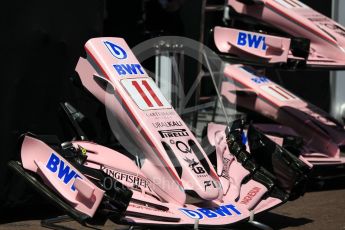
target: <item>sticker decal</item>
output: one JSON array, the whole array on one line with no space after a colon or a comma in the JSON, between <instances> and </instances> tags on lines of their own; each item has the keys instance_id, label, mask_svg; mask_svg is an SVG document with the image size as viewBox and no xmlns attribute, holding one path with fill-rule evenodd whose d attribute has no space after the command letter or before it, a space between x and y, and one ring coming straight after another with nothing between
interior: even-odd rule
<instances>
[{"instance_id":1,"label":"sticker decal","mask_svg":"<svg viewBox=\"0 0 345 230\"><path fill-rule=\"evenodd\" d=\"M82 178L81 176L77 174L77 172L70 168L70 166L64 160L64 159L53 153L52 153L46 165L46 168L51 172L55 174L57 174L58 179L67 185L68 184L72 181L73 181L73 182L70 188L73 192L74 190L75 192L74 181L76 178Z\"/></svg>"},{"instance_id":2,"label":"sticker decal","mask_svg":"<svg viewBox=\"0 0 345 230\"><path fill-rule=\"evenodd\" d=\"M205 175L206 173L205 169L200 165L199 165L200 163L196 161L192 158L193 159L184 158L185 161L189 164L189 168L191 168L196 175Z\"/></svg>"},{"instance_id":3,"label":"sticker decal","mask_svg":"<svg viewBox=\"0 0 345 230\"><path fill-rule=\"evenodd\" d=\"M208 181L204 181L205 191L206 192L208 187L214 186L213 187L213 188L217 188L214 181L206 180Z\"/></svg>"},{"instance_id":4,"label":"sticker decal","mask_svg":"<svg viewBox=\"0 0 345 230\"><path fill-rule=\"evenodd\" d=\"M227 205L222 205L217 207L211 208L199 208L195 210L193 210L185 208L180 208L179 210L184 214L189 217L193 219L198 219L200 220L204 218L211 219L221 217L225 217L235 215L241 215L241 212L237 209L235 205L229 204Z\"/></svg>"},{"instance_id":5,"label":"sticker decal","mask_svg":"<svg viewBox=\"0 0 345 230\"><path fill-rule=\"evenodd\" d=\"M223 159L223 167L220 177L222 177L228 180L230 179L229 171L231 162L232 162L232 160L225 157Z\"/></svg>"},{"instance_id":6,"label":"sticker decal","mask_svg":"<svg viewBox=\"0 0 345 230\"><path fill-rule=\"evenodd\" d=\"M113 66L118 74L118 75L122 76L131 75L135 75L144 74L144 72L141 65L139 64L114 64Z\"/></svg>"},{"instance_id":7,"label":"sticker decal","mask_svg":"<svg viewBox=\"0 0 345 230\"><path fill-rule=\"evenodd\" d=\"M163 128L176 127L183 126L183 123L180 121L166 121L162 122L156 122L151 124L156 128Z\"/></svg>"},{"instance_id":8,"label":"sticker decal","mask_svg":"<svg viewBox=\"0 0 345 230\"><path fill-rule=\"evenodd\" d=\"M185 129L173 129L169 130L160 130L158 131L161 137L164 138L180 137L185 136L189 136L187 130Z\"/></svg>"},{"instance_id":9,"label":"sticker decal","mask_svg":"<svg viewBox=\"0 0 345 230\"><path fill-rule=\"evenodd\" d=\"M176 143L176 147L183 153L191 153L192 151L190 147L185 143L181 141L177 141Z\"/></svg>"},{"instance_id":10,"label":"sticker decal","mask_svg":"<svg viewBox=\"0 0 345 230\"><path fill-rule=\"evenodd\" d=\"M108 175L115 179L119 181L124 181L131 184L141 187L149 189L151 191L152 191L150 187L150 181L143 177L129 172L124 172L117 170L111 169L102 165L101 165L100 169Z\"/></svg>"},{"instance_id":11,"label":"sticker decal","mask_svg":"<svg viewBox=\"0 0 345 230\"><path fill-rule=\"evenodd\" d=\"M151 78L143 78L139 79L124 79L120 81L130 96L140 109L143 110L165 109L172 108L170 104L165 98Z\"/></svg>"},{"instance_id":12,"label":"sticker decal","mask_svg":"<svg viewBox=\"0 0 345 230\"><path fill-rule=\"evenodd\" d=\"M156 111L149 111L151 112L147 112L146 115L148 117L160 118L164 118L168 119L170 116L174 116L175 115L175 111L160 111L162 112ZM154 124L152 124L157 128L162 126L158 126L156 127L155 124L159 124L168 123L166 122L157 122ZM181 125L178 126L182 126L182 124L180 121Z\"/></svg>"},{"instance_id":13,"label":"sticker decal","mask_svg":"<svg viewBox=\"0 0 345 230\"><path fill-rule=\"evenodd\" d=\"M261 188L257 187L255 187L251 189L248 193L240 202L241 204L245 204L245 205L249 203L257 194L259 191L260 193Z\"/></svg>"},{"instance_id":14,"label":"sticker decal","mask_svg":"<svg viewBox=\"0 0 345 230\"><path fill-rule=\"evenodd\" d=\"M268 83L271 81L267 80L269 79L263 76L259 76L257 77L252 77L251 80L252 81L255 83L260 84L264 83Z\"/></svg>"},{"instance_id":15,"label":"sticker decal","mask_svg":"<svg viewBox=\"0 0 345 230\"><path fill-rule=\"evenodd\" d=\"M237 41L237 45L241 46L245 46L251 48L260 49L264 51L267 49L267 44L266 46L265 39L266 37L262 35L255 34L248 32L239 32Z\"/></svg>"},{"instance_id":16,"label":"sticker decal","mask_svg":"<svg viewBox=\"0 0 345 230\"><path fill-rule=\"evenodd\" d=\"M114 57L118 59L125 59L127 58L127 54L125 50L121 47L113 43L108 41L104 41L104 43L107 48Z\"/></svg>"},{"instance_id":17,"label":"sticker decal","mask_svg":"<svg viewBox=\"0 0 345 230\"><path fill-rule=\"evenodd\" d=\"M294 100L298 99L297 98L296 96L286 90L282 88L277 85L271 84L273 85L265 85L260 87L261 89L275 98L283 102Z\"/></svg>"}]
</instances>

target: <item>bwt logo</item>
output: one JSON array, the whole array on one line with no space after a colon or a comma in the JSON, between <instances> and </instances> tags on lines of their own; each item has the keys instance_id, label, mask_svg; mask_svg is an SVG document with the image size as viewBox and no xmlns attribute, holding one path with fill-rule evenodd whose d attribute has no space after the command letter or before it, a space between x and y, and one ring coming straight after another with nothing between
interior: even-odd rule
<instances>
[{"instance_id":1,"label":"bwt logo","mask_svg":"<svg viewBox=\"0 0 345 230\"><path fill-rule=\"evenodd\" d=\"M112 55L118 59L125 59L127 58L127 54L123 48L115 44L108 41L105 41L104 43Z\"/></svg>"},{"instance_id":2,"label":"bwt logo","mask_svg":"<svg viewBox=\"0 0 345 230\"><path fill-rule=\"evenodd\" d=\"M119 75L131 75L144 74L144 70L143 72L142 67L140 64L114 64L113 66ZM121 47L115 44L108 41L105 41L104 43L112 55L118 59L125 59L127 58L127 54L125 50Z\"/></svg>"},{"instance_id":3,"label":"bwt logo","mask_svg":"<svg viewBox=\"0 0 345 230\"><path fill-rule=\"evenodd\" d=\"M140 74L144 74L144 70L143 72L142 67L140 64L117 64L113 65L115 69L119 75L136 75L140 73Z\"/></svg>"},{"instance_id":4,"label":"bwt logo","mask_svg":"<svg viewBox=\"0 0 345 230\"><path fill-rule=\"evenodd\" d=\"M269 79L263 76L259 76L261 77L255 77L251 78L251 82L252 81L255 83L260 84L264 83L268 83L271 81L267 80Z\"/></svg>"},{"instance_id":5,"label":"bwt logo","mask_svg":"<svg viewBox=\"0 0 345 230\"><path fill-rule=\"evenodd\" d=\"M266 50L267 48L267 46L265 42L265 36L258 35L249 33L241 32L239 32L238 37L237 44L241 46L248 46L249 48L253 48L257 49Z\"/></svg>"},{"instance_id":6,"label":"bwt logo","mask_svg":"<svg viewBox=\"0 0 345 230\"><path fill-rule=\"evenodd\" d=\"M232 216L233 214L237 215L241 215L241 211L237 210L235 206L231 204L227 205L225 205L217 207L211 208L198 208L197 210L193 210L182 208L178 209L187 216L193 219L198 219L200 220L204 218L214 218L221 217Z\"/></svg>"},{"instance_id":7,"label":"bwt logo","mask_svg":"<svg viewBox=\"0 0 345 230\"><path fill-rule=\"evenodd\" d=\"M57 177L65 184L67 185L72 179L75 180L78 176L78 178L82 178L64 162L62 158L61 160L58 156L53 153L52 153L47 163L46 168L53 173L57 173ZM70 189L75 192L75 188L73 183Z\"/></svg>"}]
</instances>

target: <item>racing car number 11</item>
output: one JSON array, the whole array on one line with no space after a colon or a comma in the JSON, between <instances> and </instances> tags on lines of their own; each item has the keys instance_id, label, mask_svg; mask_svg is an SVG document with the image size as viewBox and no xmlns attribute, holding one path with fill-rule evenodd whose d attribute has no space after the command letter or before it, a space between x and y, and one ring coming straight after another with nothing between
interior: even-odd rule
<instances>
[{"instance_id":1,"label":"racing car number 11","mask_svg":"<svg viewBox=\"0 0 345 230\"><path fill-rule=\"evenodd\" d=\"M133 100L141 110L164 109L171 108L170 104L165 98L151 78L141 78L137 79L124 79L120 81L124 87Z\"/></svg>"}]
</instances>

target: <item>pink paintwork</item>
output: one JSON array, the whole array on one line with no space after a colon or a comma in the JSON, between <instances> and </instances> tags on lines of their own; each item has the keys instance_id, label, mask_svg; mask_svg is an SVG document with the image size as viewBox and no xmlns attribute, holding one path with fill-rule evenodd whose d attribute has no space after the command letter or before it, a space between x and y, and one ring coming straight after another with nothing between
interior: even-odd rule
<instances>
[{"instance_id":1,"label":"pink paintwork","mask_svg":"<svg viewBox=\"0 0 345 230\"><path fill-rule=\"evenodd\" d=\"M263 195L267 192L267 188L257 182L252 180L244 185L242 185L242 182L245 177L249 175L249 171L242 167L242 166L230 152L227 144L225 130L227 126L219 124L213 123L209 123L207 127L207 137L210 142L210 144L216 148L217 163L218 173L221 177L222 186L225 192L230 194L223 199L236 199L240 197L243 199L239 199L240 204L245 204L250 211L254 206L258 204ZM249 197L250 199L246 198L250 194L253 189L255 190L255 194Z\"/></svg>"},{"instance_id":2,"label":"pink paintwork","mask_svg":"<svg viewBox=\"0 0 345 230\"><path fill-rule=\"evenodd\" d=\"M234 161L230 163L230 167L226 166L228 176L228 182L231 189L223 189L224 195L221 200L215 200L211 202L203 200L198 203L179 205L175 203L164 201L156 192L159 188L137 167L133 161L116 151L91 142L81 141L72 142L75 147L81 147L87 151L87 161L84 165L93 168L100 169L130 188L133 192L133 198L129 206L125 215L124 220L130 223L143 224L159 224L194 225L195 218L199 218L199 225L225 226L248 218L252 209L255 214L281 204L281 200L273 198L262 199L267 190L263 185L251 180L244 185L241 185L242 180L248 173L242 166ZM210 210L221 209L224 213L216 218L208 218L203 213L205 208ZM219 173L218 175L223 179L226 174ZM233 209L225 208L226 205L230 205ZM220 145L226 145L225 139ZM228 151L226 157L231 158ZM257 212L256 205L261 208ZM248 199L248 194L252 195ZM234 200L238 198L238 202Z\"/></svg>"},{"instance_id":3,"label":"pink paintwork","mask_svg":"<svg viewBox=\"0 0 345 230\"><path fill-rule=\"evenodd\" d=\"M339 146L345 145L345 131L343 127L335 121L329 118L327 114L314 106L308 103L282 87L262 76L257 76L248 71L241 65L227 65L224 71L225 77L230 80L222 82L221 94L231 103L236 104L248 109L259 113L283 125L293 128L299 135L303 137L307 148L304 154L312 158L313 162L318 158L320 162L327 158L332 159L337 162L344 162L344 159L340 158L340 153ZM285 128L279 130L277 125L276 127L271 127L271 132L281 133L288 132Z\"/></svg>"},{"instance_id":4,"label":"pink paintwork","mask_svg":"<svg viewBox=\"0 0 345 230\"><path fill-rule=\"evenodd\" d=\"M214 41L216 46L220 52L225 53L230 53L244 58L251 59L258 59L264 62L271 63L287 62L290 46L290 39L286 38L257 33L239 30L237 29L221 27L214 27ZM249 36L251 36L253 43L247 45L242 42Z\"/></svg>"},{"instance_id":5,"label":"pink paintwork","mask_svg":"<svg viewBox=\"0 0 345 230\"><path fill-rule=\"evenodd\" d=\"M102 170L133 190L134 195L125 215L125 221L138 224L162 224L193 225L198 218L200 225L224 226L249 218L251 211L257 213L275 207L283 202L278 199L269 197L262 200L268 189L251 179L243 186L242 181L249 172L243 168L229 152L221 153L227 146L225 139L220 136L217 145L219 149L217 161L220 164L216 173L208 158L191 132L179 116L166 100L154 83L147 75L123 39L119 38L99 38L89 40L85 45L88 55L88 59L80 59L76 69L84 86L99 99L123 126L123 135L128 135L127 141L131 141L141 149L144 154L145 158L140 168L130 159L115 151L91 142L74 142L74 146L81 146L87 150L87 159L86 166ZM190 191L194 191L197 195L193 195ZM149 84L149 90L145 84Z\"/></svg>"},{"instance_id":6,"label":"pink paintwork","mask_svg":"<svg viewBox=\"0 0 345 230\"><path fill-rule=\"evenodd\" d=\"M301 37L309 39L311 41L310 52L307 62L308 65L337 67L341 67L345 66L345 28L341 25L329 18L323 15L297 0L261 0L254 4L248 4L235 0L228 0L228 5L232 7L237 13L250 16L256 19L272 25L272 26L290 34L296 37Z\"/></svg>"},{"instance_id":7,"label":"pink paintwork","mask_svg":"<svg viewBox=\"0 0 345 230\"><path fill-rule=\"evenodd\" d=\"M298 134L292 129L288 127L277 124L253 124L255 128L259 129L262 132L270 139L274 142L280 146L283 146L284 136L290 135L291 136L298 136ZM227 153L229 150L225 147L225 143L217 142L220 138L224 141L226 136L225 133L226 125L210 122L207 127L208 132L207 133L207 138L211 145L216 147L217 155L219 150L220 149L225 149ZM315 153L311 154L309 151L308 146L304 146L303 153L308 153L307 159L301 155L298 158L311 168L313 167L313 162L310 155L326 158L327 156L323 154L319 154ZM328 162L340 162L334 158L333 158L329 158ZM248 129L243 129L243 135L247 136ZM247 149L249 149L249 144L247 140L245 144ZM236 171L244 170L246 169L242 168ZM238 182L234 184L241 184ZM341 161L345 162L344 159Z\"/></svg>"},{"instance_id":8,"label":"pink paintwork","mask_svg":"<svg viewBox=\"0 0 345 230\"><path fill-rule=\"evenodd\" d=\"M184 190L192 190L196 192L200 198L207 200L213 200L221 196L221 189L219 186L219 179L203 150L185 124L161 93L151 78L149 78L123 39L117 38L96 38L88 41L85 46L88 54L88 58L98 65L92 67L90 63L84 59L80 59L77 67L77 71L85 87L106 105L115 116L126 128L134 143L137 143L143 151L146 157L145 163L143 164L142 169L150 180L155 181L157 186L164 191L167 181L172 195L167 194L160 194L167 200L181 204L185 203L186 197ZM102 77L115 90L115 95L108 95L110 103L107 102L106 93L93 78L95 74ZM126 52L127 58L121 59L114 57L106 44L113 44L122 48ZM141 69L142 73L137 68L137 74L132 74L120 75L114 65L125 67L129 65L131 67L136 66ZM183 173L179 175L172 161L163 146L163 142L174 154L174 159L181 168ZM161 135L160 133L166 133L177 132L176 129L184 130L184 136L169 138ZM195 173L191 168L187 160L197 162L200 174ZM204 187L204 181L213 181L216 186L209 189L206 193ZM174 122L173 128L168 127L156 128L159 124L164 124L167 122ZM200 154L198 157L188 142L194 142ZM152 90L147 90L145 83L149 83ZM206 159L203 166L200 162L203 159ZM186 148L185 153L178 149ZM94 69L99 69L98 74ZM155 101L158 97L159 102ZM163 167L168 170L162 170ZM206 168L209 168L208 173Z\"/></svg>"},{"instance_id":9,"label":"pink paintwork","mask_svg":"<svg viewBox=\"0 0 345 230\"><path fill-rule=\"evenodd\" d=\"M69 204L77 210L88 215L88 216L93 217L99 205L103 198L104 192L96 186L77 170L58 153L43 142L31 136L25 136L21 149L21 155L22 163L24 168L37 174L43 179L49 187L58 192L61 196L67 200ZM66 175L62 172L66 172Z\"/></svg>"},{"instance_id":10,"label":"pink paintwork","mask_svg":"<svg viewBox=\"0 0 345 230\"><path fill-rule=\"evenodd\" d=\"M201 226L227 226L242 221L246 221L253 215L273 208L283 203L280 199L271 197L267 188L262 184L248 177L250 173L237 160L230 152L226 141L225 126L215 124L208 132L212 135L211 144L216 148L217 162L217 172L213 167L208 158L189 129L165 99L137 61L122 38L100 38L90 40L85 46L92 60L80 59L77 70L85 87L107 106L124 127L122 135L129 135L128 141L132 141L140 147L144 154L140 167L130 158L114 150L89 141L74 141L63 144L69 148L82 150L83 162L75 161L76 164L82 164L91 169L101 170L110 177L103 178L110 181L97 181L103 190L98 187L77 170L55 150L40 140L28 135L24 138L21 152L23 168L37 174L43 179L43 183L61 195L67 204L79 211L93 217L101 201L108 198L103 193L123 185L132 191L133 195L126 211L121 219L121 223L159 225L186 225L191 226L197 224ZM168 123L172 127L166 127Z\"/></svg>"}]
</instances>

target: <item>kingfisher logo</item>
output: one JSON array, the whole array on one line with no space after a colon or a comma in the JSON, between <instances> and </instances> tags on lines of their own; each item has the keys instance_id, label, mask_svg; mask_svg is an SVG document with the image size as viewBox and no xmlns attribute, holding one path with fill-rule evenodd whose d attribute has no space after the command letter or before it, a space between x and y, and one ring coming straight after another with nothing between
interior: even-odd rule
<instances>
[{"instance_id":1,"label":"kingfisher logo","mask_svg":"<svg viewBox=\"0 0 345 230\"><path fill-rule=\"evenodd\" d=\"M243 32L239 32L238 36L237 45L242 46L246 46L250 48L260 49L264 51L267 49L267 46L265 42L265 36L249 33Z\"/></svg>"},{"instance_id":2,"label":"kingfisher logo","mask_svg":"<svg viewBox=\"0 0 345 230\"><path fill-rule=\"evenodd\" d=\"M66 185L70 183L71 180L75 180L77 178L81 178L81 176L77 174L77 172L70 168L71 167L67 165L64 160L59 158L59 156L53 153L52 153L47 163L46 168L53 173L57 175L58 179L62 181ZM75 188L73 183L72 186L69 188L73 191L75 191Z\"/></svg>"},{"instance_id":3,"label":"kingfisher logo","mask_svg":"<svg viewBox=\"0 0 345 230\"><path fill-rule=\"evenodd\" d=\"M103 42L113 56L118 59L125 59L127 58L127 54L123 48L115 44L108 41Z\"/></svg>"},{"instance_id":4,"label":"kingfisher logo","mask_svg":"<svg viewBox=\"0 0 345 230\"><path fill-rule=\"evenodd\" d=\"M212 208L201 208L194 210L183 208L178 209L187 216L193 219L197 219L202 220L200 219L206 218L211 219L219 217L225 217L235 215L241 215L241 211L237 210L236 206L235 206L231 204L227 205L224 205Z\"/></svg>"},{"instance_id":5,"label":"kingfisher logo","mask_svg":"<svg viewBox=\"0 0 345 230\"><path fill-rule=\"evenodd\" d=\"M152 191L150 187L150 181L147 180L147 179L137 175L131 174L128 172L122 172L114 170L111 169L103 166L101 166L100 169L108 175L116 179L116 180L125 181L134 185L138 185L137 186L146 188Z\"/></svg>"}]
</instances>

